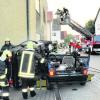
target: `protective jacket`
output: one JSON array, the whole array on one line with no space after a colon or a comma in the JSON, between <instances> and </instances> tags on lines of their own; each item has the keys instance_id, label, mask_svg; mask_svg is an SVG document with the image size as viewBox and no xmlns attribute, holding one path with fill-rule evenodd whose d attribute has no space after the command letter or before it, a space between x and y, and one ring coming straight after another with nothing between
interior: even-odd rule
<instances>
[{"instance_id":1,"label":"protective jacket","mask_svg":"<svg viewBox=\"0 0 100 100\"><path fill-rule=\"evenodd\" d=\"M5 44L2 46L1 50L7 50L5 49L9 50L13 47L15 47L10 43L9 45Z\"/></svg>"},{"instance_id":2,"label":"protective jacket","mask_svg":"<svg viewBox=\"0 0 100 100\"><path fill-rule=\"evenodd\" d=\"M5 62L0 60L0 76L5 74L5 71L6 67Z\"/></svg>"},{"instance_id":3,"label":"protective jacket","mask_svg":"<svg viewBox=\"0 0 100 100\"><path fill-rule=\"evenodd\" d=\"M0 86L3 87L8 86L6 78L7 70L5 63L5 62L0 60Z\"/></svg>"},{"instance_id":4,"label":"protective jacket","mask_svg":"<svg viewBox=\"0 0 100 100\"><path fill-rule=\"evenodd\" d=\"M36 65L37 61L40 61L42 58L43 57L34 50L24 50L22 53L20 65L19 72L18 76L22 78L34 78L35 77L35 73Z\"/></svg>"},{"instance_id":5,"label":"protective jacket","mask_svg":"<svg viewBox=\"0 0 100 100\"><path fill-rule=\"evenodd\" d=\"M5 51L3 51L2 55L0 57L0 86L2 90L2 96L3 100L9 100L9 88L8 85L9 87L6 76L7 72L7 70L6 66L5 61L7 57L7 54L9 57L9 53L6 49Z\"/></svg>"}]
</instances>

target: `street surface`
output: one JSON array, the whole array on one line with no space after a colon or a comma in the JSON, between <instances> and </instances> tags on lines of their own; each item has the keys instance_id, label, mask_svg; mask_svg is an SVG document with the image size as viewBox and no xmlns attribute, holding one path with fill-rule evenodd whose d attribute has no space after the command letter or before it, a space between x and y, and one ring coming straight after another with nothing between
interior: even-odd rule
<instances>
[{"instance_id":1,"label":"street surface","mask_svg":"<svg viewBox=\"0 0 100 100\"><path fill-rule=\"evenodd\" d=\"M91 73L95 74L92 81L88 82L87 82L86 86L82 86L79 84L70 84L64 85L59 87L59 91L61 99L62 100L100 100L100 73L99 73L100 71L90 68L90 73L91 71L92 70L93 72ZM34 98L29 97L29 99L27 100L56 100L55 93L55 91L47 91L46 89L42 89L40 90L36 90L37 94ZM91 55L90 60L90 67L91 67L95 68L100 70L100 55ZM16 91L13 89L11 89L10 92L11 92L10 96L10 100L23 100L23 99L21 95L21 91ZM99 72L94 72L97 71Z\"/></svg>"}]
</instances>

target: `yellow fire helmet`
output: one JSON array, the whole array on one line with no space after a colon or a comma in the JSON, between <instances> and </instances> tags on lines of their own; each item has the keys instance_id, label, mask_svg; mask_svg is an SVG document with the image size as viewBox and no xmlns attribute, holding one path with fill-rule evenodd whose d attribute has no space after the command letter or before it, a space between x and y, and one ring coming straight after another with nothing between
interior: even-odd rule
<instances>
[{"instance_id":1,"label":"yellow fire helmet","mask_svg":"<svg viewBox=\"0 0 100 100\"><path fill-rule=\"evenodd\" d=\"M26 46L27 49L33 49L37 48L37 44L33 43L35 42L29 41Z\"/></svg>"}]
</instances>

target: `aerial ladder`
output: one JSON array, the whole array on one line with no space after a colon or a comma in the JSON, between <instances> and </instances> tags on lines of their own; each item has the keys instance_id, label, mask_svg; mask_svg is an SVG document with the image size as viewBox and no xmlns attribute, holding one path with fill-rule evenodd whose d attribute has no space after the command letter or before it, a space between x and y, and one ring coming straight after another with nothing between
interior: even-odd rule
<instances>
[{"instance_id":1,"label":"aerial ladder","mask_svg":"<svg viewBox=\"0 0 100 100\"><path fill-rule=\"evenodd\" d=\"M64 8L62 9L64 10L60 10L58 8L56 14L57 14L59 21L60 19L60 24L63 25L68 25L73 29L78 32L83 36L88 39L91 38L92 38L93 34L90 32L85 28L80 25L76 22L70 18L70 15L68 9Z\"/></svg>"}]
</instances>

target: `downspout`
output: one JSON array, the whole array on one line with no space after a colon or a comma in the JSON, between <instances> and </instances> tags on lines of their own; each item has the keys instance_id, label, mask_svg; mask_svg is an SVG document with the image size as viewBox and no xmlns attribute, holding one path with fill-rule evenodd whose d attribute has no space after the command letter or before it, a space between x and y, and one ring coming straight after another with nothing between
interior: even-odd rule
<instances>
[{"instance_id":1,"label":"downspout","mask_svg":"<svg viewBox=\"0 0 100 100\"><path fill-rule=\"evenodd\" d=\"M27 32L27 40L29 40L29 0L26 0L26 20Z\"/></svg>"}]
</instances>

